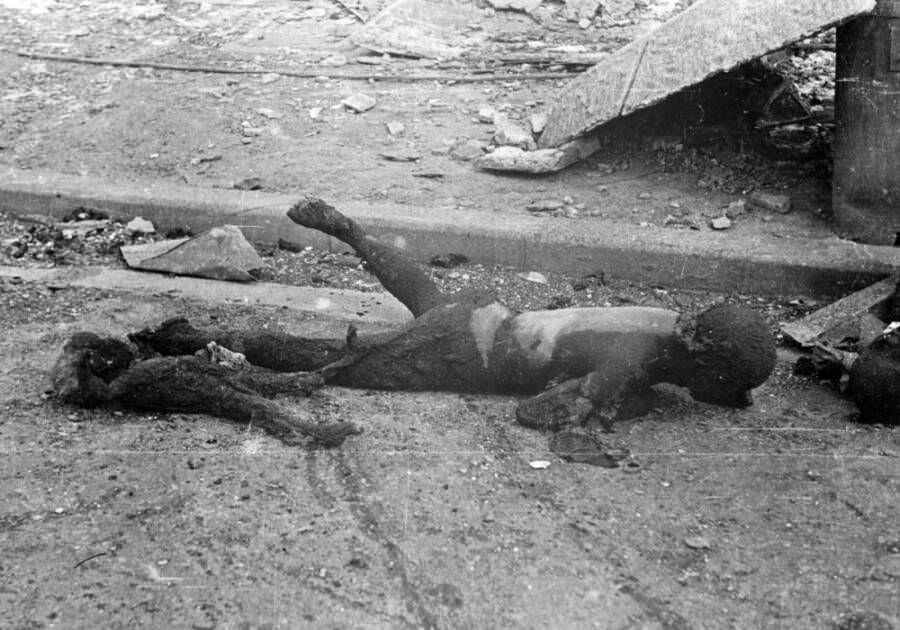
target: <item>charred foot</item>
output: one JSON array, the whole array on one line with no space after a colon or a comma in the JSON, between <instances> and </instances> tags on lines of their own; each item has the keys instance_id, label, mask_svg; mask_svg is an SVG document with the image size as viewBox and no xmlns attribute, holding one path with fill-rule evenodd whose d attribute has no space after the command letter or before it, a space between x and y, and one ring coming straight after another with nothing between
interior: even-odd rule
<instances>
[{"instance_id":1,"label":"charred foot","mask_svg":"<svg viewBox=\"0 0 900 630\"><path fill-rule=\"evenodd\" d=\"M312 197L305 197L297 202L289 209L287 216L294 222L302 226L320 231L338 238L347 237L352 231L352 222L332 206L320 199Z\"/></svg>"}]
</instances>

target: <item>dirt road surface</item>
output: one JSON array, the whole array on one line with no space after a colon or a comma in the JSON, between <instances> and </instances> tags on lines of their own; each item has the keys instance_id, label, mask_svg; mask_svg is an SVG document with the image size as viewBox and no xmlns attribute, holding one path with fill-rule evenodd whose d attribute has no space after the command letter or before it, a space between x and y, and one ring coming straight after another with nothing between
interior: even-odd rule
<instances>
[{"instance_id":1,"label":"dirt road surface","mask_svg":"<svg viewBox=\"0 0 900 630\"><path fill-rule=\"evenodd\" d=\"M340 333L344 325L282 309L201 302L169 296L7 282L2 286L4 339L0 382L2 485L0 600L7 628L419 628L508 627L531 628L823 628L853 610L895 614L900 570L897 488L899 445L894 430L854 424L853 406L817 384L796 379L783 361L771 381L756 392L756 406L736 412L700 405L671 390L651 415L619 426L608 442L630 449L639 468L606 469L564 463L549 452L546 436L514 424L514 399L450 394L405 394L330 389L295 406L315 418L354 420L366 429L339 449L312 451L285 447L251 427L228 425L212 418L80 410L59 405L46 395L48 368L66 337L80 328L120 334L177 313L225 325L270 326L298 332ZM551 463L545 470L530 466L541 459Z\"/></svg>"},{"instance_id":2,"label":"dirt road surface","mask_svg":"<svg viewBox=\"0 0 900 630\"><path fill-rule=\"evenodd\" d=\"M288 448L254 429L202 417L79 410L58 405L48 393L47 372L65 338L78 329L119 335L182 313L201 323L274 327L305 334L343 334L347 322L231 301L198 301L170 293L76 287L0 279L0 454L0 626L14 628L176 628L180 629L399 628L803 629L896 627L900 616L900 439L897 430L856 424L853 406L830 389L793 376L787 354L748 410L728 411L692 402L671 389L651 415L619 425L607 441L630 450L639 466L612 470L564 463L550 453L545 435L515 425L513 398L334 390L295 403L299 414L357 421L366 430L335 451ZM749 182L776 188L788 181L811 191L788 217L747 214L733 228L830 238L818 180L806 169L726 152L693 155L688 169L669 169L647 157L601 156L557 175L537 179L488 175L450 154L461 139L489 140L492 128L474 120L485 102L521 119L539 108L555 81L377 82L324 78L339 72L467 72L472 68L366 55L345 40L361 24L334 3L249 0L153 3L1 0L0 19L0 164L128 181L149 179L227 188L245 177L261 177L266 190L313 193L330 200L384 200L453 212L455 208L521 213L534 199L571 197L580 221L596 217L662 225L674 213L701 226ZM64 63L26 58L10 50L169 63L314 70L321 79L271 74L229 75ZM653 16L614 26L585 30L581 40L597 52L631 39ZM364 115L348 112L340 101L356 91L371 94L379 104ZM378 157L404 151L420 156L412 163ZM852 613L868 613L869 626L852 625ZM374 15L379 2L353 5Z\"/></svg>"}]
</instances>

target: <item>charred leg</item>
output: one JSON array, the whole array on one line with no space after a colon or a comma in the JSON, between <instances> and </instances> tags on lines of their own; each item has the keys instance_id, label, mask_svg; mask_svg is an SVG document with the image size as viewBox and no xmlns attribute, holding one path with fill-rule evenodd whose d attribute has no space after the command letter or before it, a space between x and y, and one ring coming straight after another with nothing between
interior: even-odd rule
<instances>
[{"instance_id":1,"label":"charred leg","mask_svg":"<svg viewBox=\"0 0 900 630\"><path fill-rule=\"evenodd\" d=\"M345 422L320 424L303 419L278 402L266 399L235 376L229 370L198 357L162 357L138 362L109 384L113 399L128 408L164 412L204 413L240 422L250 423L289 443L297 442L303 436L326 445L340 444L346 436L360 431L353 425Z\"/></svg>"},{"instance_id":2,"label":"charred leg","mask_svg":"<svg viewBox=\"0 0 900 630\"><path fill-rule=\"evenodd\" d=\"M251 423L289 443L310 439L324 445L339 445L347 435L358 432L354 425L342 422L322 424L305 420L290 408L265 397L279 394L308 395L324 383L322 375L315 373L278 373L245 364L238 368L212 362L206 351L195 355L137 360L137 353L127 344L119 340L100 337L92 333L76 333L66 344L51 374L54 388L62 402L88 407L103 405L121 405L127 408L163 412L203 413L237 421ZM219 348L214 357L240 356Z\"/></svg>"},{"instance_id":3,"label":"charred leg","mask_svg":"<svg viewBox=\"0 0 900 630\"><path fill-rule=\"evenodd\" d=\"M387 291L393 295L417 317L435 306L445 303L446 299L427 275L399 249L381 242L366 234L362 227L322 200L314 198L304 198L296 203L287 213L289 218L297 224L323 232L351 246L368 265Z\"/></svg>"},{"instance_id":4,"label":"charred leg","mask_svg":"<svg viewBox=\"0 0 900 630\"><path fill-rule=\"evenodd\" d=\"M206 347L209 342L214 342L231 350L244 354L251 364L276 371L295 372L317 370L352 355L365 351L368 343L366 339L355 339L351 349L344 340L328 339L309 339L282 333L252 330L229 331L217 328L195 328L184 318L176 318L164 322L158 326L145 329L129 335L130 340L146 351L171 356L190 355Z\"/></svg>"}]
</instances>

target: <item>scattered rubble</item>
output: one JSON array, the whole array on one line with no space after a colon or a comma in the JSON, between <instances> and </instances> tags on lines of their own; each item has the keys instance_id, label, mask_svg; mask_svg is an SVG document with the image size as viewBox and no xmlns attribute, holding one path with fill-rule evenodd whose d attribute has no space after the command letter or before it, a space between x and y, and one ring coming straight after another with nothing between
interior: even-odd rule
<instances>
[{"instance_id":1,"label":"scattered rubble","mask_svg":"<svg viewBox=\"0 0 900 630\"><path fill-rule=\"evenodd\" d=\"M782 325L782 331L785 337L806 349L808 354L799 358L794 369L799 373L837 382L846 389L859 407L862 421L896 424L900 421L900 321L895 320L898 301L898 279L894 277L879 282L812 313L802 320Z\"/></svg>"},{"instance_id":2,"label":"scattered rubble","mask_svg":"<svg viewBox=\"0 0 900 630\"><path fill-rule=\"evenodd\" d=\"M78 208L64 215L62 222L42 215L24 215L0 239L0 255L19 262L32 261L62 265L90 263L107 258L123 245L146 242L156 237L152 225L142 219L137 223L131 222L126 224L119 220L110 219L106 212L90 208ZM150 231L132 231L128 226L132 223ZM0 219L5 218L0 212Z\"/></svg>"}]
</instances>

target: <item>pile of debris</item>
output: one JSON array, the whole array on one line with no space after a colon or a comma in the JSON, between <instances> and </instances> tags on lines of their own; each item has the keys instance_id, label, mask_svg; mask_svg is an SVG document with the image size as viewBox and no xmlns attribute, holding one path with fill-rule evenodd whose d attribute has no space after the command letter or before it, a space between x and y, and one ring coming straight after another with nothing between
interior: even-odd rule
<instances>
[{"instance_id":1,"label":"pile of debris","mask_svg":"<svg viewBox=\"0 0 900 630\"><path fill-rule=\"evenodd\" d=\"M15 221L3 221L5 228L0 236L0 256L17 264L30 261L60 265L87 264L105 261L111 255L117 255L120 247L132 244L150 242L159 238L152 223L139 217L126 222L111 219L109 213L89 207L77 207L67 213L59 220L43 215L18 215Z\"/></svg>"},{"instance_id":2,"label":"pile of debris","mask_svg":"<svg viewBox=\"0 0 900 630\"><path fill-rule=\"evenodd\" d=\"M797 360L794 370L799 374L814 377L822 381L835 383L853 398L860 410L862 421L892 425L900 423L900 282L896 276L881 281L810 314L802 320L783 325L781 330L786 338L805 349L806 353Z\"/></svg>"}]
</instances>

